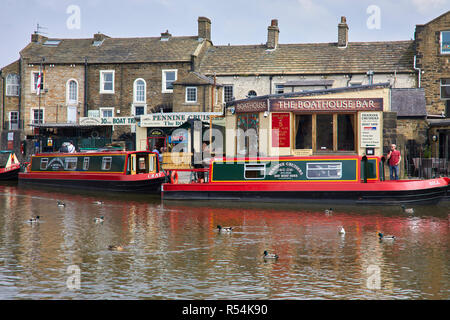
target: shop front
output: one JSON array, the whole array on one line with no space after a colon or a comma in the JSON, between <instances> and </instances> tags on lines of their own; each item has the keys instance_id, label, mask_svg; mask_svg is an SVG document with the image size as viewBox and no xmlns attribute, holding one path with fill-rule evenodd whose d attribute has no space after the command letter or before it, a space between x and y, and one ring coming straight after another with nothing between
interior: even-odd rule
<instances>
[{"instance_id":1,"label":"shop front","mask_svg":"<svg viewBox=\"0 0 450 320\"><path fill-rule=\"evenodd\" d=\"M304 156L333 154L354 155L383 155L383 111L390 111L389 88L384 85L357 90L350 88L325 90L318 92L291 94L284 96L277 95L261 97L260 99L250 99L242 100L228 106L227 121L227 127L235 131L236 139L229 139L227 146L227 156L284 156L291 155Z\"/></svg>"}]
</instances>

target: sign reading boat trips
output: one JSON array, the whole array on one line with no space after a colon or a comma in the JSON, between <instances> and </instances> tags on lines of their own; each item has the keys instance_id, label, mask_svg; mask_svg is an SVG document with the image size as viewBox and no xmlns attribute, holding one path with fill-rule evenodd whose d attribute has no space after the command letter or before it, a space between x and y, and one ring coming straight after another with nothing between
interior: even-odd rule
<instances>
[{"instance_id":1,"label":"sign reading boat trips","mask_svg":"<svg viewBox=\"0 0 450 320\"><path fill-rule=\"evenodd\" d=\"M332 99L278 99L270 100L270 111L295 111L316 112L327 111L325 112L336 111L383 111L383 98L334 98Z\"/></svg>"},{"instance_id":2,"label":"sign reading boat trips","mask_svg":"<svg viewBox=\"0 0 450 320\"><path fill-rule=\"evenodd\" d=\"M381 121L381 117L379 112L361 112L360 115L360 147L366 148L369 147L380 147L381 145L380 133Z\"/></svg>"},{"instance_id":3,"label":"sign reading boat trips","mask_svg":"<svg viewBox=\"0 0 450 320\"><path fill-rule=\"evenodd\" d=\"M96 125L132 125L136 123L136 122L134 117L81 117L79 123L81 125L89 126Z\"/></svg>"},{"instance_id":4,"label":"sign reading boat trips","mask_svg":"<svg viewBox=\"0 0 450 320\"><path fill-rule=\"evenodd\" d=\"M272 147L282 148L286 148L290 147L290 113L272 113Z\"/></svg>"}]
</instances>

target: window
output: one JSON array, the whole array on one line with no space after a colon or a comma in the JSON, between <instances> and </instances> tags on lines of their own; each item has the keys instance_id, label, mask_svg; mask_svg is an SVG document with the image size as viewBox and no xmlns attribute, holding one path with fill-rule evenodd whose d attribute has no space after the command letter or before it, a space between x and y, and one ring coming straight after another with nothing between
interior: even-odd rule
<instances>
[{"instance_id":1,"label":"window","mask_svg":"<svg viewBox=\"0 0 450 320\"><path fill-rule=\"evenodd\" d=\"M18 130L19 128L19 112L17 111L12 111L10 112L9 113L9 130Z\"/></svg>"},{"instance_id":2,"label":"window","mask_svg":"<svg viewBox=\"0 0 450 320\"><path fill-rule=\"evenodd\" d=\"M259 143L258 145L259 119L259 113L241 113L237 115L237 141L236 145L237 151L238 156L252 157L256 157L258 155Z\"/></svg>"},{"instance_id":3,"label":"window","mask_svg":"<svg viewBox=\"0 0 450 320\"><path fill-rule=\"evenodd\" d=\"M145 107L143 106L135 106L134 109L134 114L135 116L144 115L145 113Z\"/></svg>"},{"instance_id":4,"label":"window","mask_svg":"<svg viewBox=\"0 0 450 320\"><path fill-rule=\"evenodd\" d=\"M351 151L355 150L355 146L354 121L355 118L353 114L338 114L337 117L337 147L338 151Z\"/></svg>"},{"instance_id":5,"label":"window","mask_svg":"<svg viewBox=\"0 0 450 320\"><path fill-rule=\"evenodd\" d=\"M34 124L40 124L44 123L44 109L42 108L40 109L31 109L31 114L30 112L31 119L31 123Z\"/></svg>"},{"instance_id":6,"label":"window","mask_svg":"<svg viewBox=\"0 0 450 320\"><path fill-rule=\"evenodd\" d=\"M341 179L342 175L342 162L330 163L320 163L316 162L314 163L307 163L307 173L306 175L308 179Z\"/></svg>"},{"instance_id":7,"label":"window","mask_svg":"<svg viewBox=\"0 0 450 320\"><path fill-rule=\"evenodd\" d=\"M333 150L333 115L329 114L318 114L316 118L316 135L317 139L316 141L317 151L329 151Z\"/></svg>"},{"instance_id":8,"label":"window","mask_svg":"<svg viewBox=\"0 0 450 320\"><path fill-rule=\"evenodd\" d=\"M441 79L441 99L448 100L446 99L450 99L450 78L448 79Z\"/></svg>"},{"instance_id":9,"label":"window","mask_svg":"<svg viewBox=\"0 0 450 320\"><path fill-rule=\"evenodd\" d=\"M8 74L6 78L6 95L9 96L19 96L19 90L20 86L19 77L17 74Z\"/></svg>"},{"instance_id":10,"label":"window","mask_svg":"<svg viewBox=\"0 0 450 320\"><path fill-rule=\"evenodd\" d=\"M224 102L228 102L234 100L233 86L231 85L224 85Z\"/></svg>"},{"instance_id":11,"label":"window","mask_svg":"<svg viewBox=\"0 0 450 320\"><path fill-rule=\"evenodd\" d=\"M89 169L89 165L90 159L89 157L84 157L83 164L83 170L87 170Z\"/></svg>"},{"instance_id":12,"label":"window","mask_svg":"<svg viewBox=\"0 0 450 320\"><path fill-rule=\"evenodd\" d=\"M173 92L173 81L174 83L177 79L177 70L162 70L162 92L165 93L169 93Z\"/></svg>"},{"instance_id":13,"label":"window","mask_svg":"<svg viewBox=\"0 0 450 320\"><path fill-rule=\"evenodd\" d=\"M186 93L185 102L188 103L193 103L197 102L197 87L186 87Z\"/></svg>"},{"instance_id":14,"label":"window","mask_svg":"<svg viewBox=\"0 0 450 320\"><path fill-rule=\"evenodd\" d=\"M114 108L100 108L100 113L101 117L108 118L110 118L114 116Z\"/></svg>"},{"instance_id":15,"label":"window","mask_svg":"<svg viewBox=\"0 0 450 320\"><path fill-rule=\"evenodd\" d=\"M142 79L136 79L134 83L134 102L143 103L147 102L146 101L146 82Z\"/></svg>"},{"instance_id":16,"label":"window","mask_svg":"<svg viewBox=\"0 0 450 320\"><path fill-rule=\"evenodd\" d=\"M312 149L312 115L295 115L295 126L296 130L295 143L295 149Z\"/></svg>"},{"instance_id":17,"label":"window","mask_svg":"<svg viewBox=\"0 0 450 320\"><path fill-rule=\"evenodd\" d=\"M46 170L48 165L48 158L41 158L40 165L40 170Z\"/></svg>"},{"instance_id":18,"label":"window","mask_svg":"<svg viewBox=\"0 0 450 320\"><path fill-rule=\"evenodd\" d=\"M67 103L70 104L77 104L78 102L78 85L77 81L72 79L68 81L66 86L67 94Z\"/></svg>"},{"instance_id":19,"label":"window","mask_svg":"<svg viewBox=\"0 0 450 320\"><path fill-rule=\"evenodd\" d=\"M114 85L115 71L113 70L103 70L101 71L100 72L100 93L114 93Z\"/></svg>"},{"instance_id":20,"label":"window","mask_svg":"<svg viewBox=\"0 0 450 320\"><path fill-rule=\"evenodd\" d=\"M275 94L280 94L284 93L284 85L280 84L276 84L275 87Z\"/></svg>"},{"instance_id":21,"label":"window","mask_svg":"<svg viewBox=\"0 0 450 320\"><path fill-rule=\"evenodd\" d=\"M31 92L36 93L37 91L37 87L39 75L39 71L33 71L31 75ZM43 88L44 82L44 74L42 71L41 76L41 89Z\"/></svg>"},{"instance_id":22,"label":"window","mask_svg":"<svg viewBox=\"0 0 450 320\"><path fill-rule=\"evenodd\" d=\"M145 157L139 157L138 162L139 170L145 170L146 168L146 162L145 164L146 160Z\"/></svg>"},{"instance_id":23,"label":"window","mask_svg":"<svg viewBox=\"0 0 450 320\"><path fill-rule=\"evenodd\" d=\"M101 170L110 170L111 168L112 161L112 157L103 157L102 160L102 165Z\"/></svg>"},{"instance_id":24,"label":"window","mask_svg":"<svg viewBox=\"0 0 450 320\"><path fill-rule=\"evenodd\" d=\"M77 158L75 157L66 157L65 160L65 170L73 171L76 170L77 166Z\"/></svg>"},{"instance_id":25,"label":"window","mask_svg":"<svg viewBox=\"0 0 450 320\"><path fill-rule=\"evenodd\" d=\"M249 98L256 97L257 95L256 91L252 90L251 89L248 93L247 97Z\"/></svg>"},{"instance_id":26,"label":"window","mask_svg":"<svg viewBox=\"0 0 450 320\"><path fill-rule=\"evenodd\" d=\"M441 54L450 54L450 31L443 31L441 32L440 45L440 50Z\"/></svg>"},{"instance_id":27,"label":"window","mask_svg":"<svg viewBox=\"0 0 450 320\"><path fill-rule=\"evenodd\" d=\"M244 171L244 175L245 179L264 179L266 174L266 169L265 164L245 164Z\"/></svg>"}]
</instances>

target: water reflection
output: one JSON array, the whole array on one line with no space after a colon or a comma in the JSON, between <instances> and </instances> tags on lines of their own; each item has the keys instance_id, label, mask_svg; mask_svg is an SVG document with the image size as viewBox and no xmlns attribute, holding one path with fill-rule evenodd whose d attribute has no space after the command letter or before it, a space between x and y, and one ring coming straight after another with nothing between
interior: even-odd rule
<instances>
[{"instance_id":1,"label":"water reflection","mask_svg":"<svg viewBox=\"0 0 450 320\"><path fill-rule=\"evenodd\" d=\"M100 193L76 192L37 188L19 188L14 185L0 185L0 299L291 299L450 299L449 219L448 202L434 207L416 207L413 215L404 214L400 207L335 207L332 214L326 214L320 205L278 205L258 204L161 202L158 197ZM77 265L81 271L81 285L79 290L68 290L66 283L68 276L67 267ZM370 266L380 269L380 289L368 288L368 270ZM380 231L397 236L393 243L380 242L376 234ZM278 253L278 261L265 261L262 256L264 250ZM234 226L232 234L218 234L216 227L218 225ZM40 223L30 225L27 221L31 215L42 215ZM108 245L124 245L124 251L109 251ZM105 222L96 225L94 217L105 216ZM56 205L57 200L65 201L66 206L62 208ZM346 232L342 237L338 232L342 225ZM105 204L100 205L93 203L100 200Z\"/></svg>"}]
</instances>

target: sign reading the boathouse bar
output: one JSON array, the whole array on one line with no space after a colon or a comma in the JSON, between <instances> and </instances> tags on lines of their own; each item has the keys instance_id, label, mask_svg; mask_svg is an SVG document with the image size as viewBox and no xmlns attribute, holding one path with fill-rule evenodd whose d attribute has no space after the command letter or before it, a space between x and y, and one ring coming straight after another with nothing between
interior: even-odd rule
<instances>
[{"instance_id":1,"label":"sign reading the boathouse bar","mask_svg":"<svg viewBox=\"0 0 450 320\"><path fill-rule=\"evenodd\" d=\"M292 111L319 112L324 111L328 112L333 111L383 111L383 98L333 98L331 99L278 99L270 100L270 111Z\"/></svg>"}]
</instances>

